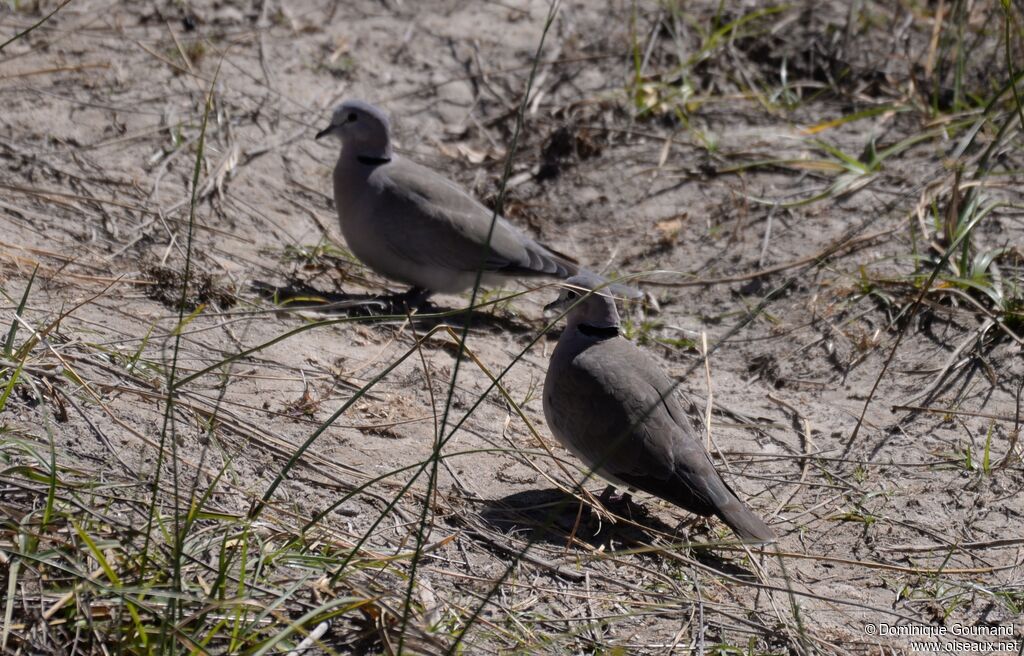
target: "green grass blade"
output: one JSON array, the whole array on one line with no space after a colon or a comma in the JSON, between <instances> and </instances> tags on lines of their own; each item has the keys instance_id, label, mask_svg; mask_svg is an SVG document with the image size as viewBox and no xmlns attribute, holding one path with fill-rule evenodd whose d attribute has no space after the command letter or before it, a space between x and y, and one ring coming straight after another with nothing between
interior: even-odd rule
<instances>
[{"instance_id":1,"label":"green grass blade","mask_svg":"<svg viewBox=\"0 0 1024 656\"><path fill-rule=\"evenodd\" d=\"M7 401L9 397L16 385L24 366L24 360L21 360L18 364L17 368L11 373L11 377L0 396L0 413L4 410Z\"/></svg>"},{"instance_id":2,"label":"green grass blade","mask_svg":"<svg viewBox=\"0 0 1024 656\"><path fill-rule=\"evenodd\" d=\"M20 324L19 320L22 316L34 281L38 270L37 264L30 277L15 313L15 318L13 319L4 343L4 355L9 358L12 356L14 343Z\"/></svg>"}]
</instances>

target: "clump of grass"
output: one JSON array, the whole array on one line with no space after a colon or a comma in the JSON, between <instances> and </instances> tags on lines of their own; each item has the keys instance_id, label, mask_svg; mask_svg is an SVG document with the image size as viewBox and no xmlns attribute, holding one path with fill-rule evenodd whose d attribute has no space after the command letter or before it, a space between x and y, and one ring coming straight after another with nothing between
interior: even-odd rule
<instances>
[{"instance_id":1,"label":"clump of grass","mask_svg":"<svg viewBox=\"0 0 1024 656\"><path fill-rule=\"evenodd\" d=\"M659 321L646 318L636 321L631 318L626 318L622 320L621 328L624 337L641 345L646 345L655 340L654 333L663 325Z\"/></svg>"},{"instance_id":2,"label":"clump of grass","mask_svg":"<svg viewBox=\"0 0 1024 656\"><path fill-rule=\"evenodd\" d=\"M221 466L207 465L208 451L226 443L219 403L231 379L230 357L208 369L222 371L220 394L211 414L199 412L178 358L186 358L190 327L203 320L205 305L188 308L194 275L186 259L185 271L169 277L168 287L177 285L176 323L170 331L155 337L151 328L130 356L114 357L115 351L72 332L69 316L94 298L87 299L38 328L28 313L36 275L31 276L17 304L2 290L15 309L2 344L0 412L17 402L19 412L39 419L27 428L0 425L0 489L4 490L0 523L0 561L5 567L0 652L17 653L43 645L83 653L273 653L295 649L360 650L404 640L411 650L436 654L447 645L426 630L419 604L408 605L401 616L394 611L394 590L406 582L405 564L412 556L396 544L386 558L370 548L352 548L348 534L324 522L308 527L303 510L273 503L260 515L239 512L237 501L252 495L224 450ZM139 395L140 408L155 398L167 410L159 445L112 414L97 390L109 388L113 379L123 393ZM76 410L88 429L107 448L99 469L89 469L88 459L69 464L57 448L57 437L69 421L68 408ZM125 462L125 449L111 440L96 415L117 421L157 456L154 470L143 472ZM185 453L182 435L202 426L199 453ZM197 189L204 139L199 140L193 190ZM106 466L107 460L122 464L123 474ZM148 379L138 376L139 362L146 363ZM179 424L181 413L189 417L187 430ZM188 254L194 249L190 234L184 245ZM193 195L190 222L194 222L196 199ZM86 369L108 376L97 380Z\"/></svg>"},{"instance_id":3,"label":"clump of grass","mask_svg":"<svg viewBox=\"0 0 1024 656\"><path fill-rule=\"evenodd\" d=\"M958 209L954 198L945 213L932 210L937 240L931 255L923 258L921 272L915 275L915 283L922 284L929 270L940 268L935 290L959 290L969 295L1007 325L1017 325L1020 321L1019 309L1024 301L1024 290L1021 286L1022 279L1019 275L1024 263L1014 248L1008 245L982 247L977 245L974 234L978 225L988 216L1006 204L1003 200L989 200L983 192L969 193L964 204ZM939 249L957 244L948 258ZM1006 264L1007 278L1002 273L1000 264Z\"/></svg>"},{"instance_id":4,"label":"clump of grass","mask_svg":"<svg viewBox=\"0 0 1024 656\"><path fill-rule=\"evenodd\" d=\"M1005 68L997 65L984 73L987 83L972 92L967 90L966 63L975 59L965 57L970 41L962 23L936 35L940 43L936 78L943 78L943 70L954 80L949 110L982 107L981 116L964 121L949 121L944 131L955 126L960 137L950 163L952 174L944 172L945 182L924 190L917 209L918 227L911 226L913 272L902 278L869 280L861 268L861 288L871 294L886 287L886 300L900 306L899 316L910 315L923 299L972 311L983 322L992 322L1002 337L1020 341L1021 308L1024 303L1024 256L1015 245L1005 242L991 243L982 238L984 224L1019 205L1002 191L996 175L1016 173L1012 170L999 171L998 153L1010 147L1014 132L1012 126L1024 127L1024 112L1018 87L1023 74L1014 67L1011 52L1022 43L1014 44L1013 35L1020 31L1011 29L1020 19L1006 3L990 17L1004 25ZM955 2L951 10L958 16L967 12L967 3ZM979 338L976 345L980 348L985 342ZM1000 340L989 340L991 346Z\"/></svg>"},{"instance_id":5,"label":"clump of grass","mask_svg":"<svg viewBox=\"0 0 1024 656\"><path fill-rule=\"evenodd\" d=\"M632 14L631 36L632 72L626 91L634 114L639 118L655 118L672 117L681 124L688 125L690 116L695 113L706 99L705 95L713 91L702 81L712 77L700 75L696 69L714 58L717 52L728 47L733 41L767 29L767 18L787 10L783 6L757 9L727 20L721 6L706 25L697 22L685 11L682 2L666 2L658 20L645 41L640 35L636 11ZM662 54L659 70L647 72L658 39L666 38L670 45ZM694 34L696 45L691 44L690 31Z\"/></svg>"},{"instance_id":6,"label":"clump of grass","mask_svg":"<svg viewBox=\"0 0 1024 656\"><path fill-rule=\"evenodd\" d=\"M926 236L926 250L912 253L913 271L902 276L872 276L866 267L861 266L858 287L862 295L875 297L887 306L896 308L896 316L904 316L918 294L940 305L951 305L975 314L982 320L990 320L1000 328L1003 337L1018 340L1021 323L1021 308L1024 303L1024 261L1019 250L1008 244L985 244L978 236L982 224L1008 205L1006 200L988 197L979 184L963 194L959 175L940 198L933 198L926 211L932 222L911 233Z\"/></svg>"},{"instance_id":7,"label":"clump of grass","mask_svg":"<svg viewBox=\"0 0 1024 656\"><path fill-rule=\"evenodd\" d=\"M305 266L319 269L335 266L340 262L359 262L356 258L346 249L323 237L318 243L310 245L287 245L280 254L279 258L282 263L299 263Z\"/></svg>"},{"instance_id":8,"label":"clump of grass","mask_svg":"<svg viewBox=\"0 0 1024 656\"><path fill-rule=\"evenodd\" d=\"M491 315L507 314L511 315L515 315L519 313L514 302L520 296L499 287L479 291L478 306L488 307Z\"/></svg>"},{"instance_id":9,"label":"clump of grass","mask_svg":"<svg viewBox=\"0 0 1024 656\"><path fill-rule=\"evenodd\" d=\"M145 487L138 481L106 476L103 482L91 472L54 463L42 435L0 432L0 456L6 508L19 510L0 521L0 554L9 565L5 609L4 651L41 643L44 634L53 645L77 645L86 652L106 648L134 654L183 649L189 652L254 653L294 649L321 623L332 622L334 647L388 641L378 631L391 632L394 619L380 600L388 594L386 581L402 581L399 565L372 558L355 558L349 574L331 587L318 583L341 554L335 540L322 530L304 535L293 525L272 521L270 532L213 500L222 493L223 468L183 516L188 536L179 548L160 539L148 543L138 528L146 524L146 505L139 502ZM21 601L43 595L42 616L21 613ZM160 511L153 524L166 527L176 525L175 513ZM171 586L171 560L180 558L179 586ZM166 623L167 610L176 606L180 618L173 626ZM424 637L414 630L410 640L421 645ZM312 640L321 649L328 645Z\"/></svg>"},{"instance_id":10,"label":"clump of grass","mask_svg":"<svg viewBox=\"0 0 1024 656\"><path fill-rule=\"evenodd\" d=\"M573 531L558 532L555 548L505 535L479 539L477 500L450 495L438 485L438 466L461 454L441 451L473 410L487 399L491 389L474 395L472 408L446 428L436 417L430 457L371 479L336 477L323 487L327 510L289 499L286 481L300 471L316 486L335 463L313 459L315 443L341 414L405 359L418 355L428 342L420 340L350 397L332 418L318 425L298 449L291 443L269 449L258 430L242 431L240 447L289 461L270 465L275 481L265 492L250 490L251 469L235 469L227 444L233 417L219 404L203 415L189 405L202 377L219 395L238 380L230 367L295 334L280 334L260 346L212 356L182 350L183 361L198 361L203 369L175 372L163 349L170 339L188 341L211 307L196 303L186 316L184 302L193 271L167 286L181 290L177 323L165 336L153 329L124 357L83 340L71 339L81 356L97 356L142 389L139 400L158 400L168 411L167 446L170 454L161 469L115 474L58 458L52 434L64 393L82 395L88 380L71 369L52 381L41 367L55 356L17 331L5 341L3 403L31 403L49 418L34 429L0 428L0 479L7 515L0 522L0 553L8 564L3 645L29 649L44 644L136 653L169 652L280 653L292 650L449 653L465 651L582 652L664 651L668 645L625 647L618 624L664 621L681 648L720 654L800 653L845 651L799 625L797 595L767 576L757 583L757 595L771 596L772 611L743 607L740 632L721 634L739 618L729 587L752 584L692 560L676 535L654 531L655 538L599 549ZM1012 253L1003 249L985 262L989 250L973 239L976 210L943 243L950 257L919 256L917 266L938 270L939 281L984 304L991 296L960 279L993 285L1015 266ZM804 143L822 156L816 163L781 164L805 173L816 165L830 175L822 201L858 191L884 177L885 148L869 137L860 156L847 144L806 134ZM637 80L641 114L689 118L702 108L693 95L702 58L674 79ZM716 15L701 32L705 57L720 57L749 25ZM862 272L861 290L907 308L907 288L929 288L916 270L895 287ZM286 253L287 260L315 271L331 270L345 254L324 243ZM657 321L642 319L626 326L635 339L692 349L691 340L663 338ZM825 515L869 530L889 520L840 498L841 514ZM783 74L779 94L752 93L790 111L801 98ZM445 577L466 584L446 590L443 601L430 601L429 577ZM188 461L193 444L225 456L219 467ZM332 513L357 499L377 504L359 507L355 529ZM536 395L538 382L532 380L520 405L508 398L506 407L517 412ZM458 356L474 357L463 335L450 334ZM983 455L970 454L972 465L988 470L988 437ZM758 560L748 553L736 562L760 575ZM857 484L867 481L874 465L866 463L853 474ZM864 118L855 112L813 134ZM740 315L766 317L766 301ZM124 379L99 381L125 395ZM788 594L796 623L777 602ZM685 18L679 2L666 6L674 18ZM327 329L333 322L318 322L301 329ZM144 387L136 375L142 367L150 377ZM200 431L202 440L187 442L192 429ZM436 553L457 540L458 551ZM953 214L937 211L933 218L941 222ZM565 580L583 581L567 593ZM660 575L673 565L674 582ZM197 188L201 143L192 188ZM1007 605L1020 601L1003 589ZM942 588L929 599L941 599L950 589ZM517 448L512 457L537 454ZM936 208L950 204L940 193ZM825 599L833 609L845 600ZM43 378L58 392L44 391ZM401 506L416 508L412 518Z\"/></svg>"}]
</instances>

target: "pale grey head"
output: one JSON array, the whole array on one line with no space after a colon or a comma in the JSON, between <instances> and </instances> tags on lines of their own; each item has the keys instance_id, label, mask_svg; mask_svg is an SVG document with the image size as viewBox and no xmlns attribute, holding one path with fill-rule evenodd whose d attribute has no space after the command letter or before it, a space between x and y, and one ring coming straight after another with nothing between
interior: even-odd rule
<instances>
[{"instance_id":1,"label":"pale grey head","mask_svg":"<svg viewBox=\"0 0 1024 656\"><path fill-rule=\"evenodd\" d=\"M619 328L620 322L614 299L609 291L607 282L595 274L588 272L582 272L561 283L562 289L558 298L553 302L545 307L545 313L558 312L568 309L566 316L568 330L581 325L593 328Z\"/></svg>"},{"instance_id":2,"label":"pale grey head","mask_svg":"<svg viewBox=\"0 0 1024 656\"><path fill-rule=\"evenodd\" d=\"M358 158L383 159L390 159L392 155L390 139L390 122L386 113L379 108L361 100L348 100L339 105L333 112L330 125L315 136L316 140L331 134L341 139L344 151Z\"/></svg>"}]
</instances>

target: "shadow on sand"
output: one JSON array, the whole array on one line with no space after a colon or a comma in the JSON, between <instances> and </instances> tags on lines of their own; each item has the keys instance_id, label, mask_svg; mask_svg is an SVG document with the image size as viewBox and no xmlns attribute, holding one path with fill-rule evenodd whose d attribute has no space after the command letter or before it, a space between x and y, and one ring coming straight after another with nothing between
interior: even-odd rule
<instances>
[{"instance_id":1,"label":"shadow on sand","mask_svg":"<svg viewBox=\"0 0 1024 656\"><path fill-rule=\"evenodd\" d=\"M634 548L661 543L657 533L677 536L683 541L687 540L679 531L648 511L644 506L629 500L615 501L607 507L617 515L632 520L636 525L623 522L612 524L600 521L589 506L584 506L581 514L579 501L557 489L522 491L496 500L487 501L480 518L490 529L505 534L513 534L524 540L564 546L576 525L575 538L594 547L608 550L619 549L624 544ZM691 547L688 555L704 565L739 579L757 582L757 577L749 570L737 565L737 559L722 557L715 553L713 545L706 547ZM652 557L656 557L657 551L652 551Z\"/></svg>"},{"instance_id":2,"label":"shadow on sand","mask_svg":"<svg viewBox=\"0 0 1024 656\"><path fill-rule=\"evenodd\" d=\"M301 283L290 283L284 286L277 286L261 281L253 281L250 286L253 291L284 309L293 310L314 310L321 313L349 317L362 317L401 321L413 316L417 325L428 329L441 324L446 324L455 328L463 328L467 321L474 328L483 328L505 333L526 334L535 332L537 327L528 322L500 315L490 311L477 309L468 312L463 308L452 308L436 305L427 299L417 303L415 297L405 294L374 295L325 292Z\"/></svg>"}]
</instances>

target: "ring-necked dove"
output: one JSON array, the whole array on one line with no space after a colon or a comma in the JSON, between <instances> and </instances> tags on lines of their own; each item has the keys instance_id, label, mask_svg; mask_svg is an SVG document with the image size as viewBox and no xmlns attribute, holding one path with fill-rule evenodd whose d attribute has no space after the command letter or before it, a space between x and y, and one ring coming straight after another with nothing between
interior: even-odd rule
<instances>
[{"instance_id":1,"label":"ring-necked dove","mask_svg":"<svg viewBox=\"0 0 1024 656\"><path fill-rule=\"evenodd\" d=\"M493 213L454 183L425 167L392 152L387 115L380 109L363 101L349 100L335 109L329 126L316 135L318 139L329 134L339 136L343 146L333 174L334 197L343 235L352 253L372 269L386 277L413 286L406 296L416 305L434 292L458 292L471 288L482 265L485 284L504 276L545 276L565 278L578 272L578 264L527 237L499 215L490 231Z\"/></svg>"},{"instance_id":2,"label":"ring-necked dove","mask_svg":"<svg viewBox=\"0 0 1024 656\"><path fill-rule=\"evenodd\" d=\"M551 356L544 387L543 404L548 425L557 439L596 473L617 486L642 490L702 516L718 515L744 542L767 542L775 540L772 530L738 498L717 472L676 397L672 393L673 384L654 359L619 333L620 323L614 300L603 290L587 294L605 283L595 276L584 274L568 279L558 299L544 309L561 311L568 307L567 324Z\"/></svg>"}]
</instances>

